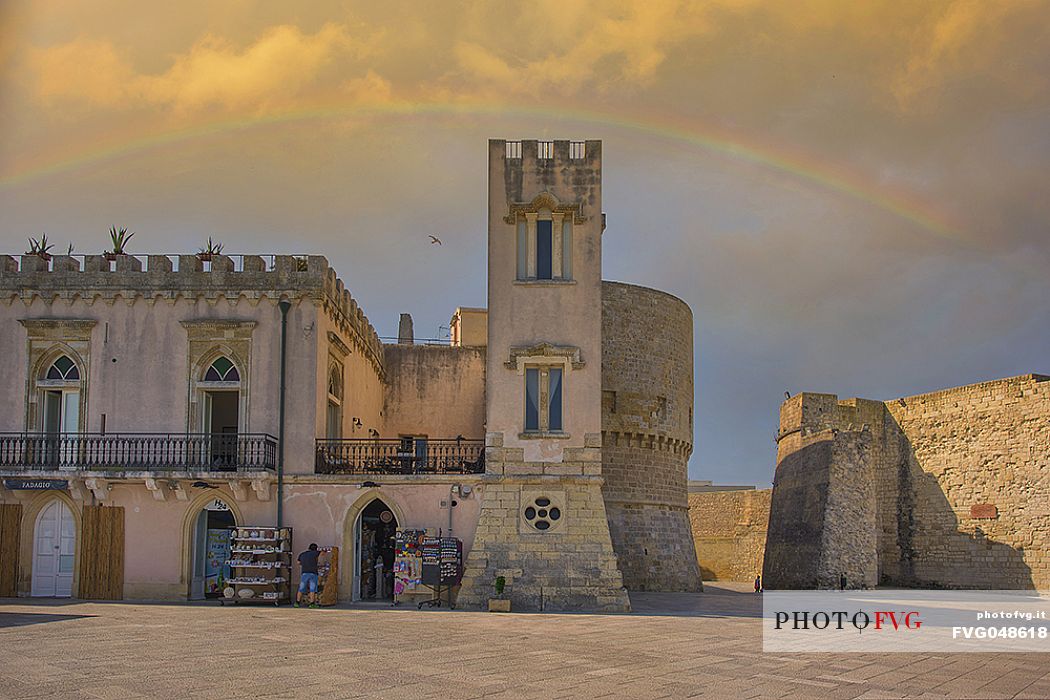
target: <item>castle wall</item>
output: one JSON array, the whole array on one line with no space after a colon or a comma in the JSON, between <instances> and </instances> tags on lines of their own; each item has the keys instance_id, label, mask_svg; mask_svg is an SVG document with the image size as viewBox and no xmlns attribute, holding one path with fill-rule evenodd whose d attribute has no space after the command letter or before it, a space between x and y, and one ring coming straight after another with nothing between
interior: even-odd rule
<instances>
[{"instance_id":1,"label":"castle wall","mask_svg":"<svg viewBox=\"0 0 1050 700\"><path fill-rule=\"evenodd\" d=\"M483 439L485 434L485 349L481 347L463 347L412 345L386 345L384 349L387 381L385 395L385 435L389 437L400 435L428 436L434 438L454 438L458 436L473 439Z\"/></svg>"},{"instance_id":2,"label":"castle wall","mask_svg":"<svg viewBox=\"0 0 1050 700\"><path fill-rule=\"evenodd\" d=\"M799 394L782 406L777 475L772 504L765 567L770 574L769 585L820 585L821 572L797 574L803 560L834 561L840 550L867 552L867 541L858 544L858 522L867 527L867 509L860 501L870 499L876 545L870 562L856 563L864 577L873 566L880 584L928 587L997 588L1038 588L1050 585L1050 466L1045 446L1050 440L1050 380L1038 375L1026 375L884 402L855 399L840 401L832 394ZM840 450L834 458L824 452L852 436L863 436L859 451ZM804 523L815 551L801 551L799 525ZM837 488L844 501L821 502L822 489L832 494ZM806 488L811 499L798 498Z\"/></svg>"},{"instance_id":3,"label":"castle wall","mask_svg":"<svg viewBox=\"0 0 1050 700\"><path fill-rule=\"evenodd\" d=\"M830 429L805 435L796 434L781 443L771 502L763 570L764 586L773 589L835 588L844 573L850 586L877 584L874 484L870 464L871 440L869 431L841 431Z\"/></svg>"},{"instance_id":4,"label":"castle wall","mask_svg":"<svg viewBox=\"0 0 1050 700\"><path fill-rule=\"evenodd\" d=\"M772 489L756 490L746 490L693 493L688 494L690 520L697 559L703 580L752 581L762 572Z\"/></svg>"},{"instance_id":5,"label":"castle wall","mask_svg":"<svg viewBox=\"0 0 1050 700\"><path fill-rule=\"evenodd\" d=\"M692 315L688 305L669 294L633 285L605 281L602 285L602 457L603 491L613 544L626 585L630 590L691 591L702 587L688 516L687 487L687 466L692 447L693 368Z\"/></svg>"},{"instance_id":6,"label":"castle wall","mask_svg":"<svg viewBox=\"0 0 1050 700\"><path fill-rule=\"evenodd\" d=\"M887 420L899 428L909 451L909 465L901 483L908 488L910 517L903 518L898 533L901 581L921 585L986 588L1050 588L1050 449L1050 377L1026 375L887 402Z\"/></svg>"}]
</instances>

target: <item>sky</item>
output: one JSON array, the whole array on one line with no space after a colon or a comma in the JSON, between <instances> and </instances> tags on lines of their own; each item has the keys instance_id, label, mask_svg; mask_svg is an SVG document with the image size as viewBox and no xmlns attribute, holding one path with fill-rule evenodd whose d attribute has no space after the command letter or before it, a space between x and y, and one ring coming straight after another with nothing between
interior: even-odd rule
<instances>
[{"instance_id":1,"label":"sky","mask_svg":"<svg viewBox=\"0 0 1050 700\"><path fill-rule=\"evenodd\" d=\"M129 253L193 253L212 236L230 253L319 253L327 255L382 336L396 336L398 313L412 313L417 336L438 337L456 306L485 306L486 139L602 139L604 171L604 278L663 288L690 303L695 321L696 430L690 478L769 487L775 465L774 436L784 392L814 391L882 399L1050 369L1050 2L755 0L668 1L366 2L241 0L168 2L7 0L0 4L0 236L10 254L22 253L28 237L46 233L59 252L100 253L114 224L136 232Z\"/></svg>"}]
</instances>

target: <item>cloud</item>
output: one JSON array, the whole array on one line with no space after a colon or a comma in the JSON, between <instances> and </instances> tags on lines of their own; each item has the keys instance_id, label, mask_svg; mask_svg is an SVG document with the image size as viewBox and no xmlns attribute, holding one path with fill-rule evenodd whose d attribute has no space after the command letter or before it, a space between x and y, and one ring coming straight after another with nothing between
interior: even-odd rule
<instances>
[{"instance_id":1,"label":"cloud","mask_svg":"<svg viewBox=\"0 0 1050 700\"><path fill-rule=\"evenodd\" d=\"M30 59L30 64L36 75L36 93L41 100L47 103L62 101L84 102L92 106L108 106L124 103L130 98L129 87L135 80L134 72L126 60L110 42L100 40L78 39L68 43L35 52Z\"/></svg>"},{"instance_id":2,"label":"cloud","mask_svg":"<svg viewBox=\"0 0 1050 700\"><path fill-rule=\"evenodd\" d=\"M1006 19L1033 5L1027 2L1011 3L985 2L981 0L960 0L947 6L944 11L918 29L917 46L893 81L891 89L900 107L906 111L930 104L954 80L965 80L986 72L995 62L997 44L1003 40L1000 29Z\"/></svg>"},{"instance_id":3,"label":"cloud","mask_svg":"<svg viewBox=\"0 0 1050 700\"><path fill-rule=\"evenodd\" d=\"M242 50L229 40L210 35L203 37L186 52L175 56L169 69L159 74L137 73L130 60L107 41L81 39L31 52L30 65L34 73L37 97L47 103L68 102L115 108L143 105L169 108L181 114L207 109L252 110L292 101L317 82L324 69L342 56L367 54L369 43L353 39L343 25L328 23L314 34L307 34L293 25L272 26ZM371 72L366 78L374 89L383 80Z\"/></svg>"},{"instance_id":4,"label":"cloud","mask_svg":"<svg viewBox=\"0 0 1050 700\"><path fill-rule=\"evenodd\" d=\"M564 94L572 94L585 85L644 85L653 78L666 59L668 50L688 38L703 35L714 28L708 16L714 7L747 6L747 2L710 3L701 7L691 2L619 3L610 11L601 3L580 2L527 4L516 14L501 20L509 26L497 36L512 36L514 41L501 41L492 46L491 35L459 39L453 48L460 77L488 86L499 85L506 91L538 94L553 88Z\"/></svg>"}]
</instances>

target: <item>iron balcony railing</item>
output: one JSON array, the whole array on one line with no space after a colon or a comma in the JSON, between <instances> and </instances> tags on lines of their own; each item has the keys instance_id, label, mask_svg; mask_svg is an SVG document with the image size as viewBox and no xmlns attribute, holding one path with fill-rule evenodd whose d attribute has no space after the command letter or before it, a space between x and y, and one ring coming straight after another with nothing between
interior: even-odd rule
<instances>
[{"instance_id":1,"label":"iron balcony railing","mask_svg":"<svg viewBox=\"0 0 1050 700\"><path fill-rule=\"evenodd\" d=\"M0 469L7 468L38 470L68 469L73 470L182 471L232 471L275 470L277 458L277 439L267 434L145 434L137 433L103 434L91 433L69 434L0 433Z\"/></svg>"},{"instance_id":2,"label":"iron balcony railing","mask_svg":"<svg viewBox=\"0 0 1050 700\"><path fill-rule=\"evenodd\" d=\"M484 441L479 439L377 439L363 439L317 439L316 445L315 472L322 474L470 474L484 472Z\"/></svg>"}]
</instances>

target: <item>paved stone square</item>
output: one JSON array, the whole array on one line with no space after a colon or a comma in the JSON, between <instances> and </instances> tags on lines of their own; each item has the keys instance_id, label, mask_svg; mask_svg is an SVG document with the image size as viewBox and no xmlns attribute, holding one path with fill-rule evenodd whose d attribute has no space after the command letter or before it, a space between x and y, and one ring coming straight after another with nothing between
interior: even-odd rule
<instances>
[{"instance_id":1,"label":"paved stone square","mask_svg":"<svg viewBox=\"0 0 1050 700\"><path fill-rule=\"evenodd\" d=\"M0 600L0 698L276 698L280 697L499 698L689 697L738 698L1050 698L1050 654L1002 654L774 655L761 652L760 598L742 586L709 584L705 594L632 594L635 612L629 615L497 614L381 607L354 607L317 610L208 604L146 604Z\"/></svg>"}]
</instances>

